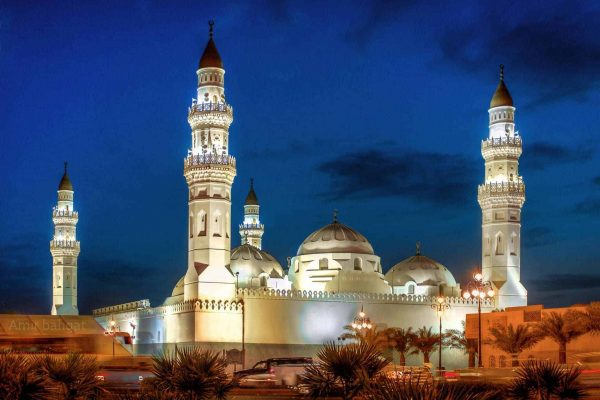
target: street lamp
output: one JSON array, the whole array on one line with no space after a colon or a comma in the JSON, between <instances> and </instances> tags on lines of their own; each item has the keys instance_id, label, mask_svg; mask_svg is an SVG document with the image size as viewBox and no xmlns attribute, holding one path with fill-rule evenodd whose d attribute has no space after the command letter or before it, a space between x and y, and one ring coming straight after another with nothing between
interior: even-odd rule
<instances>
[{"instance_id":1,"label":"street lamp","mask_svg":"<svg viewBox=\"0 0 600 400\"><path fill-rule=\"evenodd\" d=\"M432 304L431 307L434 311L436 311L439 317L439 353L438 374L441 374L442 368L442 348L443 342L442 337L443 339L442 326L442 316L445 310L449 310L451 306L445 300L444 296L438 296L435 303Z\"/></svg>"},{"instance_id":2,"label":"street lamp","mask_svg":"<svg viewBox=\"0 0 600 400\"><path fill-rule=\"evenodd\" d=\"M360 332L363 329L370 329L372 328L372 324L369 317L368 317L364 311L364 307L365 306L361 305L361 310L358 315L358 316L354 318L352 325L351 323L352 328Z\"/></svg>"},{"instance_id":3,"label":"street lamp","mask_svg":"<svg viewBox=\"0 0 600 400\"><path fill-rule=\"evenodd\" d=\"M478 367L483 368L482 357L482 338L481 315L481 302L487 298L493 298L495 295L492 284L488 281L484 281L483 276L480 272L473 274L473 279L467 283L467 289L463 294L464 299L469 299L472 297L477 300L478 310Z\"/></svg>"}]
</instances>

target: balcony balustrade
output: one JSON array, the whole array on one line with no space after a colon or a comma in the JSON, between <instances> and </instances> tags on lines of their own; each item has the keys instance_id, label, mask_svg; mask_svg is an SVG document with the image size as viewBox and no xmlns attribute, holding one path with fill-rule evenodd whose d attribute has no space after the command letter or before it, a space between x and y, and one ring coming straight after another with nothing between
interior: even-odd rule
<instances>
[{"instance_id":1,"label":"balcony balustrade","mask_svg":"<svg viewBox=\"0 0 600 400\"><path fill-rule=\"evenodd\" d=\"M51 240L50 245L51 249L57 249L61 248L72 249L79 249L80 247L80 243L79 241L67 240Z\"/></svg>"},{"instance_id":2,"label":"balcony balustrade","mask_svg":"<svg viewBox=\"0 0 600 400\"><path fill-rule=\"evenodd\" d=\"M188 116L194 113L215 112L222 112L231 115L233 114L232 108L229 104L225 103L194 103L188 110Z\"/></svg>"},{"instance_id":3,"label":"balcony balustrade","mask_svg":"<svg viewBox=\"0 0 600 400\"><path fill-rule=\"evenodd\" d=\"M221 154L205 153L207 154L188 155L184 160L184 168L209 164L228 165L235 167L236 161L234 157L226 154Z\"/></svg>"}]
</instances>

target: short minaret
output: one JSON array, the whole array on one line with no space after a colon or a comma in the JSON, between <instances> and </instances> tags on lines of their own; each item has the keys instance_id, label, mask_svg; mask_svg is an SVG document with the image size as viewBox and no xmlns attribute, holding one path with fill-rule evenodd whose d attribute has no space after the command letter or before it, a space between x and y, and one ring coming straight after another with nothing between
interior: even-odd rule
<instances>
[{"instance_id":1,"label":"short minaret","mask_svg":"<svg viewBox=\"0 0 600 400\"><path fill-rule=\"evenodd\" d=\"M213 24L212 20L209 24L209 39L200 60L197 72L198 80L197 96L188 111L188 119L191 129L192 146L184 160L184 174L189 190L189 226L188 267L184 282L184 299L229 299L235 296L235 278L230 270L231 187L236 175L235 159L228 152L229 127L233 120L232 107L225 102L223 64L213 38Z\"/></svg>"},{"instance_id":2,"label":"short minaret","mask_svg":"<svg viewBox=\"0 0 600 400\"><path fill-rule=\"evenodd\" d=\"M67 163L65 162L63 175L58 188L58 203L53 209L53 222L55 226L53 239L50 243L50 249L53 259L53 302L51 315L78 315L77 298L77 260L80 250L80 243L76 239L76 225L78 221L78 213L74 210L73 203L74 193L72 184L67 173Z\"/></svg>"},{"instance_id":3,"label":"short minaret","mask_svg":"<svg viewBox=\"0 0 600 400\"><path fill-rule=\"evenodd\" d=\"M482 155L485 161L485 181L478 189L478 201L482 210L482 271L485 279L492 282L497 292L496 307L500 309L513 306L522 306L527 304L527 292L520 280L521 209L525 201L525 186L518 169L518 161L522 151L522 140L515 128L515 109L512 98L504 81L504 72L501 64L500 69L500 81L492 98L489 111L489 137L482 142Z\"/></svg>"},{"instance_id":4,"label":"short minaret","mask_svg":"<svg viewBox=\"0 0 600 400\"><path fill-rule=\"evenodd\" d=\"M250 189L245 201L244 208L244 219L243 223L239 225L239 232L241 236L241 244L243 245L247 243L262 250L262 237L264 233L264 225L260 223L259 211L260 207L253 185L253 179L250 180Z\"/></svg>"}]
</instances>

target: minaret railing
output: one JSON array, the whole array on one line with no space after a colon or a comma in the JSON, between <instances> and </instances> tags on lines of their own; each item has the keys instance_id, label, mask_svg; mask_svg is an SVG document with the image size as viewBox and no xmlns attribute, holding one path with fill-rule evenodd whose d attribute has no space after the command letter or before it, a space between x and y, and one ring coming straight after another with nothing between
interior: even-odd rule
<instances>
[{"instance_id":1,"label":"minaret railing","mask_svg":"<svg viewBox=\"0 0 600 400\"><path fill-rule=\"evenodd\" d=\"M223 112L232 115L233 111L232 106L226 103L206 103L202 102L200 103L193 103L191 107L189 107L188 111L188 115L198 112Z\"/></svg>"},{"instance_id":2,"label":"minaret railing","mask_svg":"<svg viewBox=\"0 0 600 400\"><path fill-rule=\"evenodd\" d=\"M234 157L226 154L222 154L206 153L207 154L188 155L184 160L184 168L201 165L208 164L230 165L235 167L236 161Z\"/></svg>"}]
</instances>

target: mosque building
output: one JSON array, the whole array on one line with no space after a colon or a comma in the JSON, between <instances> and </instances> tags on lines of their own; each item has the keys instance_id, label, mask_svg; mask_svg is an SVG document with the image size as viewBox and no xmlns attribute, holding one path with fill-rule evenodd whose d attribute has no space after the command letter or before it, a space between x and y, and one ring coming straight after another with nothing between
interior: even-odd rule
<instances>
[{"instance_id":1,"label":"mosque building","mask_svg":"<svg viewBox=\"0 0 600 400\"><path fill-rule=\"evenodd\" d=\"M260 204L252 180L244 205L244 218L239 227L241 246L232 249L231 190L236 174L236 159L229 153L230 127L233 121L233 109L225 97L225 68L215 43L211 22L209 38L197 69L197 96L188 110L188 120L191 130L191 147L183 163L183 171L188 187L188 264L170 295L162 304L152 307L147 299L93 310L96 320L106 328L116 325L120 331L133 331L136 353L151 353L179 344L201 343L216 349L244 349L249 361L269 356L312 355L323 342L336 340L362 308L378 327L432 327L437 332L438 316L430 307L441 295L450 306L444 315L444 328L460 329L466 315L477 311L477 301L461 297L461 288L448 268L423 254L418 243L414 255L397 263L386 273L373 246L365 236L343 223L334 215L332 222L308 235L284 268L262 245L268 244L268 231L260 220ZM483 312L527 304L527 293L520 281L520 217L524 199L524 183L517 169L522 143L514 124L515 109L502 72L489 109L489 137L482 141L482 154L485 161L485 181L478 188L478 200L482 210L482 274L493 286L497 296L482 301ZM55 273L53 314L77 313L76 263L79 245L75 238L76 213L73 209L73 189L65 171L59 190L59 203L53 214L57 230L51 246ZM444 350L445 364L460 365L466 356L456 350Z\"/></svg>"}]
</instances>

